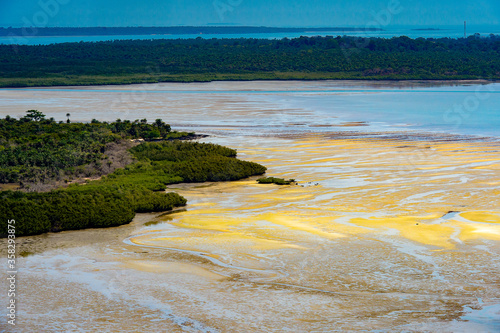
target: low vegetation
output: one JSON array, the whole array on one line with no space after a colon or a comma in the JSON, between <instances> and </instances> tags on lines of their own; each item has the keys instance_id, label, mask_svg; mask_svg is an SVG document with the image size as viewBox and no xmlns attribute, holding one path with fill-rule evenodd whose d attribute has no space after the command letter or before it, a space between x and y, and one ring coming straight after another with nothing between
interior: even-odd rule
<instances>
[{"instance_id":1,"label":"low vegetation","mask_svg":"<svg viewBox=\"0 0 500 333\"><path fill-rule=\"evenodd\" d=\"M129 223L137 213L167 211L186 204L186 199L175 193L165 193L167 184L186 182L229 181L265 173L266 168L258 164L236 159L236 151L219 145L170 140L170 127L158 119L153 125L143 121L136 122L120 121L105 123L94 121L89 124L56 123L52 120L45 120L43 116L33 111L28 112L27 119L17 120L10 118L0 120L0 137L2 145L0 152L2 183L13 181L35 181L40 183L61 175L75 175L75 169L89 170L89 166L102 162L107 143L138 139L151 140L161 136L164 140L139 144L126 151L130 163L104 175L100 179L53 190L49 192L33 192L31 188L24 187L24 191L0 191L0 234L5 235L7 231L7 220L16 219L16 236L39 234L43 232L116 226ZM156 135L148 135L152 131L157 131Z\"/></svg>"},{"instance_id":2,"label":"low vegetation","mask_svg":"<svg viewBox=\"0 0 500 333\"><path fill-rule=\"evenodd\" d=\"M286 185L291 185L296 183L295 180L296 179L292 179L286 180L282 178L268 177L266 178L261 178L257 180L259 184L267 184Z\"/></svg>"},{"instance_id":3,"label":"low vegetation","mask_svg":"<svg viewBox=\"0 0 500 333\"><path fill-rule=\"evenodd\" d=\"M8 116L0 121L0 183L20 183L24 187L48 183L52 181L67 181L79 177L97 177L111 172L132 162L130 155L126 153L126 148L133 146L130 140L137 139L151 140L156 139L170 140L168 139L192 137L194 134L172 132L169 125L158 119L150 125L146 119L131 121L118 120L110 123L94 120L90 123L72 123L68 120L64 122L56 122L53 118L47 119L44 114L36 110L29 110L26 116L18 120Z\"/></svg>"}]
</instances>

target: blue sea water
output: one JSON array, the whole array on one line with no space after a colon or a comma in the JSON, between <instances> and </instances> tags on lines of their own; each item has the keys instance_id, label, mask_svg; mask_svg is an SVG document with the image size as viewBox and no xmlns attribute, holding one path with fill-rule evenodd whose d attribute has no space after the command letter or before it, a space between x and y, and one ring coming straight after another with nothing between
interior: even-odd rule
<instances>
[{"instance_id":1,"label":"blue sea water","mask_svg":"<svg viewBox=\"0 0 500 333\"><path fill-rule=\"evenodd\" d=\"M42 45L57 43L74 42L93 42L113 40L117 40L138 39L142 40L153 39L185 39L201 37L205 39L218 38L252 38L271 39L294 38L302 36L333 36L342 35L368 37L376 37L389 38L401 36L407 36L411 38L439 38L443 37L456 38L464 37L464 29L463 25L451 25L449 26L392 26L382 27L383 31L362 31L354 32L350 31L346 32L341 31L318 33L320 32L302 33L275 33L253 34L208 34L186 35L130 35L96 36L22 36L0 37L0 44ZM467 29L467 35L472 35L478 33L482 36L487 36L491 34L500 34L500 25L474 25L472 22Z\"/></svg>"}]
</instances>

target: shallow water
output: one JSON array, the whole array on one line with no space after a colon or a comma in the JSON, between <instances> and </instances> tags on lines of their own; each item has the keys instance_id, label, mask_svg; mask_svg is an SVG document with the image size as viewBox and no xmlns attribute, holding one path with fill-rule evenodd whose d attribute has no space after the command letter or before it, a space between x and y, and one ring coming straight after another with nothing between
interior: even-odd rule
<instances>
[{"instance_id":1,"label":"shallow water","mask_svg":"<svg viewBox=\"0 0 500 333\"><path fill-rule=\"evenodd\" d=\"M273 332L392 331L495 332L498 328L500 296L500 143L495 139L470 140L448 135L410 135L389 121L385 125L397 134L366 134L379 129L368 120L369 126L314 127L325 121L317 104L284 106L271 91L332 89L329 83L231 83L147 86L146 89L192 91L196 93L139 94L144 99L135 102L128 91L138 91L143 86L64 89L1 90L0 113L45 101L44 113L60 118L70 111L74 120L113 119L122 111L121 118L161 118L180 127L213 134L204 140L237 148L239 157L267 165L269 175L299 180L296 186L259 185L252 179L226 183L187 184L169 187L188 198L187 209L165 215L138 215L132 224L118 228L49 234L19 240L22 250L35 253L19 260L19 327L26 331L112 331ZM344 89L398 89L397 84L378 86L342 82ZM423 87L416 83L410 88L455 91L478 88L474 86ZM355 119L338 118L338 123L367 120L364 113ZM346 136L344 131L354 131L363 127L363 136ZM266 90L266 94L242 94L247 89ZM443 94L451 104L458 93ZM349 104L365 97L353 94ZM304 98L294 91L286 98Z\"/></svg>"},{"instance_id":2,"label":"shallow water","mask_svg":"<svg viewBox=\"0 0 500 333\"><path fill-rule=\"evenodd\" d=\"M75 121L105 120L146 118L150 120L162 118L177 128L187 130L194 126L198 131L214 132L228 134L272 134L347 131L365 132L384 131L405 131L461 134L462 135L500 136L500 114L498 106L500 83L446 82L422 82L416 81L400 82L338 81L302 82L296 81L265 81L261 82L219 82L184 84L170 83L118 86L31 88L0 89L0 115L23 116L26 110L35 108L58 120L66 120L66 113L71 113L71 119Z\"/></svg>"}]
</instances>

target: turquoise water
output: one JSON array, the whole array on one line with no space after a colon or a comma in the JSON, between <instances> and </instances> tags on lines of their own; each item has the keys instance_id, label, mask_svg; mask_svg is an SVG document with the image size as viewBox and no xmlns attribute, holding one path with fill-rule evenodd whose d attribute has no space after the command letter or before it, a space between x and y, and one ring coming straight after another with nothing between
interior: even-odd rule
<instances>
[{"instance_id":1,"label":"turquoise water","mask_svg":"<svg viewBox=\"0 0 500 333\"><path fill-rule=\"evenodd\" d=\"M141 40L152 39L185 39L201 37L205 39L218 38L254 38L271 39L294 38L302 36L325 36L330 35L332 36L343 35L369 37L378 37L389 38L401 36L407 36L413 38L423 37L426 38L439 38L443 37L458 38L464 36L463 24L454 26L393 26L381 27L384 31L335 32L317 33L276 33L254 34L208 34L186 35L126 35L104 36L52 36L48 37L38 36L22 36L0 37L0 44L44 45L56 43L75 42L92 42L114 40L141 39ZM478 33L485 37L491 34L500 34L500 26L496 25L478 25L470 24L468 27L468 35ZM418 30L420 29L440 29L438 30Z\"/></svg>"}]
</instances>

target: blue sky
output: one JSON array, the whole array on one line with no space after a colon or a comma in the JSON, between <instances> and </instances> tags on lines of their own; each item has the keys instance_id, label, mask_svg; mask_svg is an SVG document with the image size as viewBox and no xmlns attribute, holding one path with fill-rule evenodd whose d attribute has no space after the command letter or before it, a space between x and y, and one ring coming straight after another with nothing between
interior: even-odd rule
<instances>
[{"instance_id":1,"label":"blue sky","mask_svg":"<svg viewBox=\"0 0 500 333\"><path fill-rule=\"evenodd\" d=\"M449 0L355 0L225 0L82 0L0 0L0 26L151 26L229 24L261 26L358 26L363 27L380 21L388 25L457 25L466 20L473 24L500 24L500 0L479 0L471 1Z\"/></svg>"}]
</instances>

